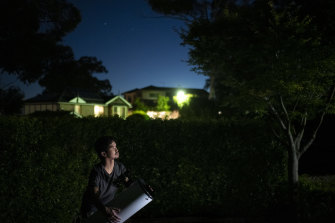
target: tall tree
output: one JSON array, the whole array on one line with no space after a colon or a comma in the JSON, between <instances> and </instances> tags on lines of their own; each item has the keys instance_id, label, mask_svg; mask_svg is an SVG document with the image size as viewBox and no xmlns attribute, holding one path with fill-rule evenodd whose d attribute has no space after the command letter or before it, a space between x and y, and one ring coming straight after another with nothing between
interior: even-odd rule
<instances>
[{"instance_id":1,"label":"tall tree","mask_svg":"<svg viewBox=\"0 0 335 223\"><path fill-rule=\"evenodd\" d=\"M298 163L300 158L313 143L326 113L334 113L335 69L335 44L334 40L335 22L334 18L335 8L333 1L327 0L322 1L284 0L269 1L259 0L214 0L210 1L202 0L183 0L179 1L169 0L162 1L156 0L148 0L153 9L164 14L182 19L186 22L187 28L181 31L181 36L184 44L191 46L189 53L190 57L189 63L193 65L195 70L215 79L216 99L226 111L231 109L238 112L242 115L253 113L254 117L269 118L273 127L274 133L287 149L289 158L288 167L289 182L294 188L298 183ZM306 128L309 124L310 134L306 134ZM318 120L316 124L308 120Z\"/></svg>"},{"instance_id":2,"label":"tall tree","mask_svg":"<svg viewBox=\"0 0 335 223\"><path fill-rule=\"evenodd\" d=\"M217 110L214 100L210 100L209 101L207 97L192 97L189 104L184 106L180 109L180 118L184 120L204 120L208 121L209 120L218 119L220 115Z\"/></svg>"},{"instance_id":3,"label":"tall tree","mask_svg":"<svg viewBox=\"0 0 335 223\"><path fill-rule=\"evenodd\" d=\"M30 83L34 82L44 75L53 53L60 47L59 43L65 35L73 30L81 20L80 13L72 4L62 0L50 0L46 1L40 0L2 0L0 3L0 71L17 76L22 81L26 83Z\"/></svg>"},{"instance_id":4,"label":"tall tree","mask_svg":"<svg viewBox=\"0 0 335 223\"><path fill-rule=\"evenodd\" d=\"M7 89L0 89L0 115L4 115L19 114L21 113L21 106L22 108L24 94L23 93L20 89L13 87L11 87Z\"/></svg>"},{"instance_id":5,"label":"tall tree","mask_svg":"<svg viewBox=\"0 0 335 223\"><path fill-rule=\"evenodd\" d=\"M75 60L71 48L67 47L59 47L58 52L55 53L53 58L44 76L39 80L39 84L45 88L44 93L59 93L66 89L70 88L79 89L84 89L94 91L100 93L104 96L111 96L111 86L109 80L99 80L93 75L97 73L107 73L107 70L97 58L84 56L77 60Z\"/></svg>"},{"instance_id":6,"label":"tall tree","mask_svg":"<svg viewBox=\"0 0 335 223\"><path fill-rule=\"evenodd\" d=\"M111 96L111 85L109 80L100 80L93 76L95 73L108 73L102 62L93 57L86 56L76 60L70 47L61 44L62 39L65 35L74 30L77 25L81 20L80 12L75 6L65 0L4 0L0 2L0 72L15 75L23 82L29 84L38 81L40 85L46 88L44 93L53 92L58 92L70 87L75 88L80 88L98 91L104 96Z\"/></svg>"}]
</instances>

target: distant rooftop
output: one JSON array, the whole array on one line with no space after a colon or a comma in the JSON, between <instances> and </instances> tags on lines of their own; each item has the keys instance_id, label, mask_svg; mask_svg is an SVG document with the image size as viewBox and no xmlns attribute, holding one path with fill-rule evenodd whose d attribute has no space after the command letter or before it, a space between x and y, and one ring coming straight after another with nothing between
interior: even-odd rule
<instances>
[{"instance_id":1,"label":"distant rooftop","mask_svg":"<svg viewBox=\"0 0 335 223\"><path fill-rule=\"evenodd\" d=\"M131 93L133 92L147 90L162 90L171 92L172 91L183 90L187 90L187 92L193 94L191 93L204 94L208 94L208 92L207 91L203 89L189 88L184 88L180 87L176 88L168 87L159 87L151 85L140 89L136 88L132 90L122 93L123 94Z\"/></svg>"},{"instance_id":2,"label":"distant rooftop","mask_svg":"<svg viewBox=\"0 0 335 223\"><path fill-rule=\"evenodd\" d=\"M34 97L25 100L26 103L43 102L67 102L76 97L79 97L83 99L88 103L105 103L105 100L97 93L92 91L80 89L67 89L60 93L54 93L40 94Z\"/></svg>"}]
</instances>

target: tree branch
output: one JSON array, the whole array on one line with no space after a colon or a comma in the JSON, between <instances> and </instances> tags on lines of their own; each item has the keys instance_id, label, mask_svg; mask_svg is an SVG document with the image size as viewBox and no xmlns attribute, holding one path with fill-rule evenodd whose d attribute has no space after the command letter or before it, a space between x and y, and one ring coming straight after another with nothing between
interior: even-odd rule
<instances>
[{"instance_id":1,"label":"tree branch","mask_svg":"<svg viewBox=\"0 0 335 223\"><path fill-rule=\"evenodd\" d=\"M268 103L270 107L275 114L277 118L282 126L283 130L285 130L289 139L290 143L290 148L291 146L292 151L296 153L297 156L298 154L296 143L292 134L292 129L291 122L289 116L289 115L283 101L282 96L280 96L280 103L283 110L286 118L287 120L287 124L286 126L284 122L277 111L268 100ZM294 132L294 129L293 130Z\"/></svg>"},{"instance_id":2,"label":"tree branch","mask_svg":"<svg viewBox=\"0 0 335 223\"><path fill-rule=\"evenodd\" d=\"M274 128L271 128L272 131L276 138L280 140L281 139L280 136Z\"/></svg>"},{"instance_id":3,"label":"tree branch","mask_svg":"<svg viewBox=\"0 0 335 223\"><path fill-rule=\"evenodd\" d=\"M288 123L287 134L289 138L292 150L296 153L297 156L298 154L298 153L294 138L293 137L291 129L291 123Z\"/></svg>"},{"instance_id":4,"label":"tree branch","mask_svg":"<svg viewBox=\"0 0 335 223\"><path fill-rule=\"evenodd\" d=\"M304 113L306 114L302 117L301 124L301 129L299 133L297 135L295 140L295 144L297 149L297 154L299 158L300 156L300 149L301 143L304 133L307 122L307 112Z\"/></svg>"},{"instance_id":5,"label":"tree branch","mask_svg":"<svg viewBox=\"0 0 335 223\"><path fill-rule=\"evenodd\" d=\"M290 121L289 115L283 101L283 99L281 95L280 98L281 106L288 121L289 123Z\"/></svg>"},{"instance_id":6,"label":"tree branch","mask_svg":"<svg viewBox=\"0 0 335 223\"><path fill-rule=\"evenodd\" d=\"M270 100L265 99L269 106L272 111L277 118L281 126L284 130L287 130L287 128L285 124L281 118L279 114L272 104L268 101Z\"/></svg>"}]
</instances>

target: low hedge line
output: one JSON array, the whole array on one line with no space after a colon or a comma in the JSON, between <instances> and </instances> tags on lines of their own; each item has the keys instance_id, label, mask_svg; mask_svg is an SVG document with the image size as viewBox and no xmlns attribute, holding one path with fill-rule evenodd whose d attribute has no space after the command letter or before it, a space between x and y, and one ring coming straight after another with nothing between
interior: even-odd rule
<instances>
[{"instance_id":1,"label":"low hedge line","mask_svg":"<svg viewBox=\"0 0 335 223\"><path fill-rule=\"evenodd\" d=\"M98 137L104 135L114 135L121 155L120 160L129 168L133 176L145 179L155 190L155 200L136 216L203 215L248 216L263 215L273 201L273 188L284 180L286 170L285 152L273 142L264 124L258 122L238 123L208 122L195 122L129 119L125 120L114 118L92 118L78 119L67 117L46 117L42 118L22 117L0 117L1 134L0 171L0 218L2 222L70 222L78 210L80 205L82 194L86 186L89 172L94 163L98 161L93 149L93 144Z\"/></svg>"}]
</instances>

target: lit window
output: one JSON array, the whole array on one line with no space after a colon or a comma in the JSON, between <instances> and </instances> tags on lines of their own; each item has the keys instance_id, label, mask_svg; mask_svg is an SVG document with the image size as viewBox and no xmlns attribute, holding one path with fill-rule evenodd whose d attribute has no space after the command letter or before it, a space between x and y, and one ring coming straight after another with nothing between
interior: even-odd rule
<instances>
[{"instance_id":1,"label":"lit window","mask_svg":"<svg viewBox=\"0 0 335 223\"><path fill-rule=\"evenodd\" d=\"M104 113L104 109L103 106L99 106L95 105L94 108L94 115L95 117L100 116Z\"/></svg>"},{"instance_id":2,"label":"lit window","mask_svg":"<svg viewBox=\"0 0 335 223\"><path fill-rule=\"evenodd\" d=\"M80 114L80 105L75 105L74 112L78 114Z\"/></svg>"}]
</instances>

